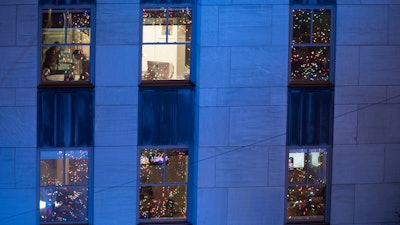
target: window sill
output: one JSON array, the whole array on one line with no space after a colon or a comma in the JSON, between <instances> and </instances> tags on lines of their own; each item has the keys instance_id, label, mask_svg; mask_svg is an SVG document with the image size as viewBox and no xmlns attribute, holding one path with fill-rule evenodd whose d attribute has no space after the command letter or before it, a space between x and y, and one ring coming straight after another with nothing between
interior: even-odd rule
<instances>
[{"instance_id":1,"label":"window sill","mask_svg":"<svg viewBox=\"0 0 400 225\"><path fill-rule=\"evenodd\" d=\"M332 87L334 86L332 82L328 81L290 81L288 85L288 87L313 87L317 86L319 87L323 86L328 87Z\"/></svg>"},{"instance_id":2,"label":"window sill","mask_svg":"<svg viewBox=\"0 0 400 225\"><path fill-rule=\"evenodd\" d=\"M139 85L139 87L146 87L163 86L195 86L195 84L189 80L143 80Z\"/></svg>"},{"instance_id":3,"label":"window sill","mask_svg":"<svg viewBox=\"0 0 400 225\"><path fill-rule=\"evenodd\" d=\"M43 82L38 85L38 88L92 88L95 86L90 83L91 82L85 81L74 81L70 82L66 81L53 81L51 82Z\"/></svg>"},{"instance_id":4,"label":"window sill","mask_svg":"<svg viewBox=\"0 0 400 225\"><path fill-rule=\"evenodd\" d=\"M140 222L142 223L138 223L138 225L191 225L190 223L186 222Z\"/></svg>"},{"instance_id":5,"label":"window sill","mask_svg":"<svg viewBox=\"0 0 400 225\"><path fill-rule=\"evenodd\" d=\"M330 223L322 222L310 222L312 221L308 222L302 221L300 222L287 222L286 225L330 225Z\"/></svg>"}]
</instances>

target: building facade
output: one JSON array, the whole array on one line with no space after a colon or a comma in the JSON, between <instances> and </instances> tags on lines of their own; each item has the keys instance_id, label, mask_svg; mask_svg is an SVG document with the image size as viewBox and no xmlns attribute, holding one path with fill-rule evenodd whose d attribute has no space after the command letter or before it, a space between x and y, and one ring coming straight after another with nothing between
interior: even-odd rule
<instances>
[{"instance_id":1,"label":"building facade","mask_svg":"<svg viewBox=\"0 0 400 225\"><path fill-rule=\"evenodd\" d=\"M24 0L4 1L0 2L0 197L0 225L72 224L109 225L159 224L236 225L330 224L335 225L394 225L400 223L400 171L397 166L400 154L400 89L400 2L393 0L172 0Z\"/></svg>"}]
</instances>

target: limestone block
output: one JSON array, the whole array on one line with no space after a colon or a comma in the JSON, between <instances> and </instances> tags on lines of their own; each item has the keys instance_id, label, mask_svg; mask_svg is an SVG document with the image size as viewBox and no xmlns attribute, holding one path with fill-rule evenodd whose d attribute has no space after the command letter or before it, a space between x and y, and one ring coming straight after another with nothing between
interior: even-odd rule
<instances>
[{"instance_id":1,"label":"limestone block","mask_svg":"<svg viewBox=\"0 0 400 225\"><path fill-rule=\"evenodd\" d=\"M229 203L228 206L228 225L242 225L244 224L249 225L272 224L282 224L284 216L284 204L285 195L284 188L278 187L256 187L252 188L233 188L229 189L228 198Z\"/></svg>"},{"instance_id":2,"label":"limestone block","mask_svg":"<svg viewBox=\"0 0 400 225\"><path fill-rule=\"evenodd\" d=\"M96 57L95 80L96 86L136 86L140 75L138 65L135 60L138 56L138 46L124 46L96 46Z\"/></svg>"},{"instance_id":3,"label":"limestone block","mask_svg":"<svg viewBox=\"0 0 400 225\"><path fill-rule=\"evenodd\" d=\"M399 164L400 154L400 144L390 144L385 146L385 174L384 178L385 182L389 183L394 182L400 182Z\"/></svg>"},{"instance_id":4,"label":"limestone block","mask_svg":"<svg viewBox=\"0 0 400 225\"><path fill-rule=\"evenodd\" d=\"M94 130L95 146L116 146L137 145L137 109L131 106L97 106L95 113L95 128Z\"/></svg>"},{"instance_id":5,"label":"limestone block","mask_svg":"<svg viewBox=\"0 0 400 225\"><path fill-rule=\"evenodd\" d=\"M236 187L259 186L268 186L268 148L265 146L248 146L244 147L238 146L240 147L235 147L223 149L219 149L216 152L216 185L219 187Z\"/></svg>"},{"instance_id":6,"label":"limestone block","mask_svg":"<svg viewBox=\"0 0 400 225\"><path fill-rule=\"evenodd\" d=\"M335 86L335 103L338 104L373 104L381 102L386 99L386 87L382 86Z\"/></svg>"},{"instance_id":7,"label":"limestone block","mask_svg":"<svg viewBox=\"0 0 400 225\"><path fill-rule=\"evenodd\" d=\"M119 186L128 187L134 187L139 183L137 180L137 174L140 172L136 169L140 167L137 165L138 161L138 151L136 147L132 146L126 146L122 147L95 147L94 162L93 161L94 169L94 184L96 188L105 187L103 188Z\"/></svg>"},{"instance_id":8,"label":"limestone block","mask_svg":"<svg viewBox=\"0 0 400 225\"><path fill-rule=\"evenodd\" d=\"M255 46L271 44L271 33L272 29L271 22L272 9L270 6L260 5L242 5L238 6L232 6L226 7L222 5L219 9L218 20L219 26L218 39L218 43L223 46Z\"/></svg>"},{"instance_id":9,"label":"limestone block","mask_svg":"<svg viewBox=\"0 0 400 225\"><path fill-rule=\"evenodd\" d=\"M0 110L0 142L2 145L2 147L35 147L36 145L36 107L28 106L30 107L5 107Z\"/></svg>"},{"instance_id":10,"label":"limestone block","mask_svg":"<svg viewBox=\"0 0 400 225\"><path fill-rule=\"evenodd\" d=\"M229 87L230 83L230 68L231 64L230 60L231 54L230 48L224 47L200 47L198 53L198 58L199 62L196 66L198 72L196 85L202 88L225 87Z\"/></svg>"},{"instance_id":11,"label":"limestone block","mask_svg":"<svg viewBox=\"0 0 400 225\"><path fill-rule=\"evenodd\" d=\"M17 7L17 45L22 46L29 46L36 45L38 42L38 28L37 30L38 22L37 24L38 18L38 14L37 5L21 5Z\"/></svg>"},{"instance_id":12,"label":"limestone block","mask_svg":"<svg viewBox=\"0 0 400 225\"><path fill-rule=\"evenodd\" d=\"M394 223L398 222L398 217L394 212L399 209L400 201L400 185L397 183L392 183L390 184L373 184L357 185L355 191L355 215L354 222L355 224L368 223L382 223L382 220L388 223Z\"/></svg>"},{"instance_id":13,"label":"limestone block","mask_svg":"<svg viewBox=\"0 0 400 225\"><path fill-rule=\"evenodd\" d=\"M35 87L32 87L28 88L16 88L15 92L16 100L16 105L19 106L36 106L37 104L37 88Z\"/></svg>"},{"instance_id":14,"label":"limestone block","mask_svg":"<svg viewBox=\"0 0 400 225\"><path fill-rule=\"evenodd\" d=\"M142 23L139 20L139 4L97 4L96 21L96 43L99 45L108 45L137 44L139 40L139 28L141 27L137 25ZM132 57L126 57L124 58L132 60L138 56ZM121 57L116 57L121 61ZM136 51L131 53L138 53ZM136 64L131 62L130 62L132 64Z\"/></svg>"},{"instance_id":15,"label":"limestone block","mask_svg":"<svg viewBox=\"0 0 400 225\"><path fill-rule=\"evenodd\" d=\"M15 184L15 149L13 148L0 148L0 188L13 188Z\"/></svg>"},{"instance_id":16,"label":"limestone block","mask_svg":"<svg viewBox=\"0 0 400 225\"><path fill-rule=\"evenodd\" d=\"M0 51L7 56L2 58L2 62L0 65L0 87L32 87L37 85L39 79L39 75L35 76L38 72L39 66L37 58L37 46L27 46L25 47L0 47Z\"/></svg>"},{"instance_id":17,"label":"limestone block","mask_svg":"<svg viewBox=\"0 0 400 225\"><path fill-rule=\"evenodd\" d=\"M355 196L355 185L332 185L331 204L331 224L350 224L353 222L354 214L354 208L355 204L354 200Z\"/></svg>"},{"instance_id":18,"label":"limestone block","mask_svg":"<svg viewBox=\"0 0 400 225\"><path fill-rule=\"evenodd\" d=\"M203 147L198 149L197 148L198 154L197 160L194 161L193 166L197 171L197 179L195 182L198 184L196 185L198 188L209 187L215 187L216 173L216 163L215 148L211 148Z\"/></svg>"},{"instance_id":19,"label":"limestone block","mask_svg":"<svg viewBox=\"0 0 400 225\"><path fill-rule=\"evenodd\" d=\"M369 85L400 85L400 78L398 75L400 72L399 60L400 58L400 46L366 46L360 48L360 84Z\"/></svg>"},{"instance_id":20,"label":"limestone block","mask_svg":"<svg viewBox=\"0 0 400 225\"><path fill-rule=\"evenodd\" d=\"M217 103L220 106L251 106L270 105L271 99L271 93L270 95L271 90L268 88L256 88L258 89L252 88L218 88Z\"/></svg>"},{"instance_id":21,"label":"limestone block","mask_svg":"<svg viewBox=\"0 0 400 225\"><path fill-rule=\"evenodd\" d=\"M132 187L116 186L118 187L100 188L94 188L94 196L93 203L94 201L93 212L94 224L101 225L118 225L122 224L127 225L133 225L137 224L135 220L138 214L137 204L137 192L136 187Z\"/></svg>"},{"instance_id":22,"label":"limestone block","mask_svg":"<svg viewBox=\"0 0 400 225\"><path fill-rule=\"evenodd\" d=\"M400 6L398 2L398 1L393 0L393 3L398 5L391 5L389 8L389 25L390 23L389 30L389 44L394 45L399 45L400 43L400 23L397 21L400 21Z\"/></svg>"},{"instance_id":23,"label":"limestone block","mask_svg":"<svg viewBox=\"0 0 400 225\"><path fill-rule=\"evenodd\" d=\"M378 183L383 182L384 168L384 145L374 145L336 145L333 150L332 179L332 184L351 184L374 183Z\"/></svg>"},{"instance_id":24,"label":"limestone block","mask_svg":"<svg viewBox=\"0 0 400 225\"><path fill-rule=\"evenodd\" d=\"M376 105L363 106L358 112L358 143L397 143L400 139L400 132L397 131L400 126L400 117L398 116L400 112L400 104L374 104Z\"/></svg>"},{"instance_id":25,"label":"limestone block","mask_svg":"<svg viewBox=\"0 0 400 225\"><path fill-rule=\"evenodd\" d=\"M287 68L288 58L287 47L281 46L273 46L271 47L238 47L232 48L231 59L231 86L236 87L250 87L273 86L286 86L288 77L288 66Z\"/></svg>"},{"instance_id":26,"label":"limestone block","mask_svg":"<svg viewBox=\"0 0 400 225\"><path fill-rule=\"evenodd\" d=\"M357 113L358 109L357 105L335 105L334 122L334 144L356 144L357 140Z\"/></svg>"},{"instance_id":27,"label":"limestone block","mask_svg":"<svg viewBox=\"0 0 400 225\"><path fill-rule=\"evenodd\" d=\"M230 115L229 138L229 145L234 146L254 145L263 144L276 144L281 145L286 143L286 107L280 106L257 106L255 107L232 107Z\"/></svg>"},{"instance_id":28,"label":"limestone block","mask_svg":"<svg viewBox=\"0 0 400 225\"><path fill-rule=\"evenodd\" d=\"M369 45L388 44L388 30L389 22L388 11L388 6L384 5L343 5L337 8L337 24L336 29L337 45L349 45L353 44L362 45Z\"/></svg>"},{"instance_id":29,"label":"limestone block","mask_svg":"<svg viewBox=\"0 0 400 225\"><path fill-rule=\"evenodd\" d=\"M213 225L218 224L223 225L227 224L227 216L228 194L228 190L223 188L217 188L219 189L211 188L199 188L197 192L197 209L202 209L197 211L197 224L206 225Z\"/></svg>"},{"instance_id":30,"label":"limestone block","mask_svg":"<svg viewBox=\"0 0 400 225\"><path fill-rule=\"evenodd\" d=\"M0 192L0 198L2 202L7 204L0 204L0 212L1 224L8 225L16 225L20 224L29 225L36 225L38 220L38 202L34 200L38 198L37 189L33 188L27 189L2 189Z\"/></svg>"},{"instance_id":31,"label":"limestone block","mask_svg":"<svg viewBox=\"0 0 400 225\"><path fill-rule=\"evenodd\" d=\"M218 89L212 88L205 88L199 89L199 88L197 89L199 94L197 95L199 99L199 106L202 107L213 106L217 106L217 93Z\"/></svg>"},{"instance_id":32,"label":"limestone block","mask_svg":"<svg viewBox=\"0 0 400 225\"><path fill-rule=\"evenodd\" d=\"M202 147L207 146L225 146L228 144L229 132L228 134L229 128L229 108L225 107L203 107L199 109L199 131L198 129L199 137L199 141L198 145Z\"/></svg>"},{"instance_id":33,"label":"limestone block","mask_svg":"<svg viewBox=\"0 0 400 225\"><path fill-rule=\"evenodd\" d=\"M217 46L218 44L218 16L219 11L217 6L207 5L202 5L197 7L198 13L198 17L192 19L197 19L197 22L198 30L202 32L196 32L197 36L196 42L201 46ZM210 0L210 1L214 2L215 0L214 1Z\"/></svg>"},{"instance_id":34,"label":"limestone block","mask_svg":"<svg viewBox=\"0 0 400 225\"><path fill-rule=\"evenodd\" d=\"M95 93L96 95L95 99L96 101L96 105L137 105L138 101L137 95L138 91L138 87L103 87L99 86L101 87L96 88L96 92Z\"/></svg>"},{"instance_id":35,"label":"limestone block","mask_svg":"<svg viewBox=\"0 0 400 225\"><path fill-rule=\"evenodd\" d=\"M6 5L8 6L3 5L0 9L0 19L1 23L0 28L0 32L1 36L0 41L0 46L13 46L17 43L15 43L17 35L17 20L16 22L17 14L17 9L16 5Z\"/></svg>"},{"instance_id":36,"label":"limestone block","mask_svg":"<svg viewBox=\"0 0 400 225\"><path fill-rule=\"evenodd\" d=\"M336 46L335 70L335 74L334 81L336 86L347 85L357 85L359 81L360 71L360 52L358 46Z\"/></svg>"},{"instance_id":37,"label":"limestone block","mask_svg":"<svg viewBox=\"0 0 400 225\"><path fill-rule=\"evenodd\" d=\"M16 100L16 89L14 88L1 88L0 91L0 97L1 95L0 102L0 106L15 106Z\"/></svg>"},{"instance_id":38,"label":"limestone block","mask_svg":"<svg viewBox=\"0 0 400 225\"><path fill-rule=\"evenodd\" d=\"M15 148L15 184L17 188L29 188L34 189L37 187L38 177L38 172L37 167L38 169L37 152L37 148Z\"/></svg>"},{"instance_id":39,"label":"limestone block","mask_svg":"<svg viewBox=\"0 0 400 225\"><path fill-rule=\"evenodd\" d=\"M287 168L285 167L287 158L285 146L273 146L271 147L267 147L269 148L268 153L269 151L268 160L268 185L271 186L279 186L283 187L285 185L286 179L286 174Z\"/></svg>"}]
</instances>

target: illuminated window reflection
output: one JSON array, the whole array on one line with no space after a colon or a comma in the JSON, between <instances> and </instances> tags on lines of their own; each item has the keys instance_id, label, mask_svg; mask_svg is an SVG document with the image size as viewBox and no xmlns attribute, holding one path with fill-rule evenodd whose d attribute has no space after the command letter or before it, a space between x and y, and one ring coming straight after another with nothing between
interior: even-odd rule
<instances>
[{"instance_id":1,"label":"illuminated window reflection","mask_svg":"<svg viewBox=\"0 0 400 225\"><path fill-rule=\"evenodd\" d=\"M39 203L40 211L40 222L87 222L88 220L87 210L88 206L88 180L89 176L88 167L88 151L82 150L72 151L42 151L40 154L40 199Z\"/></svg>"},{"instance_id":2,"label":"illuminated window reflection","mask_svg":"<svg viewBox=\"0 0 400 225\"><path fill-rule=\"evenodd\" d=\"M331 78L330 73L330 61L331 56L330 54L331 32L331 13L330 9L293 9L292 14L292 19L293 23L292 28L291 67L291 82L301 81L306 82L317 82L315 81L329 82Z\"/></svg>"},{"instance_id":3,"label":"illuminated window reflection","mask_svg":"<svg viewBox=\"0 0 400 225\"><path fill-rule=\"evenodd\" d=\"M326 167L327 149L321 148L315 149L289 149L288 170L288 184L289 182L288 191L287 214L288 220L320 220L324 218L325 204Z\"/></svg>"},{"instance_id":4,"label":"illuminated window reflection","mask_svg":"<svg viewBox=\"0 0 400 225\"><path fill-rule=\"evenodd\" d=\"M68 10L60 9L44 9L42 13L42 40L40 77L42 82L59 81L88 81L90 73L90 54L91 32L91 12L87 9L72 9Z\"/></svg>"},{"instance_id":5,"label":"illuminated window reflection","mask_svg":"<svg viewBox=\"0 0 400 225\"><path fill-rule=\"evenodd\" d=\"M192 10L189 8L157 8L155 9L143 9L142 52L142 80L188 80L190 77L190 54L191 50L190 45L191 41L192 19Z\"/></svg>"},{"instance_id":6,"label":"illuminated window reflection","mask_svg":"<svg viewBox=\"0 0 400 225\"><path fill-rule=\"evenodd\" d=\"M141 219L186 219L187 201L187 188L188 166L188 153L187 149L171 149L147 148L141 150L140 163L140 194L139 213Z\"/></svg>"}]
</instances>

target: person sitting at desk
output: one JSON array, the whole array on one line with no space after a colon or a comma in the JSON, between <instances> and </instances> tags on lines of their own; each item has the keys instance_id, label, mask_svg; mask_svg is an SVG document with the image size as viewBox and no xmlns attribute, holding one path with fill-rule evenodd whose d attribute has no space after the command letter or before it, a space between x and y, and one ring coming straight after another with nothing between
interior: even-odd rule
<instances>
[{"instance_id":1,"label":"person sitting at desk","mask_svg":"<svg viewBox=\"0 0 400 225\"><path fill-rule=\"evenodd\" d=\"M53 74L57 71L59 63L59 61L61 57L60 53L61 47L59 46L52 46L46 51L45 55L45 59L42 66L42 74L46 76L52 74ZM58 44L58 42L55 42L55 44Z\"/></svg>"},{"instance_id":2,"label":"person sitting at desk","mask_svg":"<svg viewBox=\"0 0 400 225\"><path fill-rule=\"evenodd\" d=\"M87 80L89 79L89 75L90 65L89 58L84 54L83 54L81 50L76 50L73 52L74 62L74 67L76 74L80 76L80 80Z\"/></svg>"}]
</instances>

